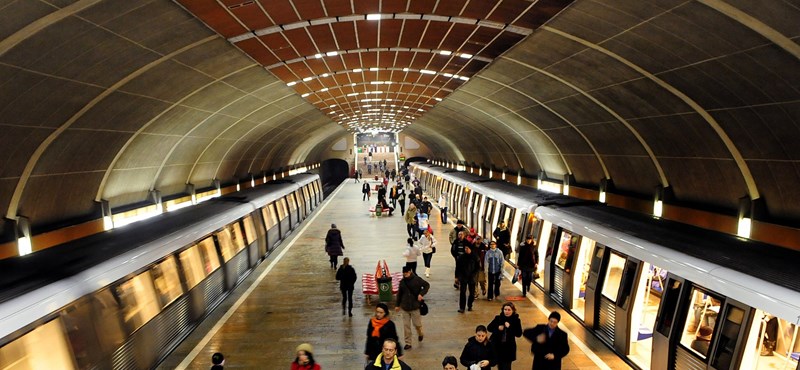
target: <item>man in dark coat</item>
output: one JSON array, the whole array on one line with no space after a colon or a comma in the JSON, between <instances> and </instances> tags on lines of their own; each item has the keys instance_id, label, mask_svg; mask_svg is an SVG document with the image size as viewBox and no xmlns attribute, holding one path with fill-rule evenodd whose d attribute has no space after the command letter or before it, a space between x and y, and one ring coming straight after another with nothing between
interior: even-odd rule
<instances>
[{"instance_id":1,"label":"man in dark coat","mask_svg":"<svg viewBox=\"0 0 800 370\"><path fill-rule=\"evenodd\" d=\"M477 326L475 336L469 338L467 343L462 351L460 358L461 364L469 369L473 365L477 365L482 369L489 369L496 364L493 346L489 343L488 336L488 332L486 327L482 325Z\"/></svg>"},{"instance_id":2,"label":"man in dark coat","mask_svg":"<svg viewBox=\"0 0 800 370\"><path fill-rule=\"evenodd\" d=\"M506 226L505 221L500 221L497 228L493 231L493 235L497 243L498 247L503 253L506 259L508 259L510 255L511 251L510 240L511 239L510 232Z\"/></svg>"},{"instance_id":3,"label":"man in dark coat","mask_svg":"<svg viewBox=\"0 0 800 370\"><path fill-rule=\"evenodd\" d=\"M357 275L354 269L350 264L350 259L346 257L343 260L343 264L337 271L335 279L340 281L340 289L342 293L342 315L345 314L346 303L350 302L347 307L349 316L352 317L353 297L352 299L355 284L357 280Z\"/></svg>"},{"instance_id":4,"label":"man in dark coat","mask_svg":"<svg viewBox=\"0 0 800 370\"><path fill-rule=\"evenodd\" d=\"M415 275L409 266L403 266L403 278L399 285L395 310L401 313L404 325L404 339L405 345L403 348L407 350L412 348L412 331L411 324L413 323L416 328L419 342L423 341L424 337L422 322L420 311L420 305L430 288L430 284L419 276Z\"/></svg>"},{"instance_id":5,"label":"man in dark coat","mask_svg":"<svg viewBox=\"0 0 800 370\"><path fill-rule=\"evenodd\" d=\"M329 255L330 259L330 263L331 269L337 270L338 264L338 256L342 256L344 247L340 231L335 224L331 224L331 228L328 232L325 239L325 252Z\"/></svg>"},{"instance_id":6,"label":"man in dark coat","mask_svg":"<svg viewBox=\"0 0 800 370\"><path fill-rule=\"evenodd\" d=\"M541 324L523 331L523 336L532 342L531 351L534 357L532 366L532 370L560 370L562 358L568 354L570 349L569 347L567 334L557 327L561 317L559 313L554 311L549 316L547 324Z\"/></svg>"},{"instance_id":7,"label":"man in dark coat","mask_svg":"<svg viewBox=\"0 0 800 370\"><path fill-rule=\"evenodd\" d=\"M387 369L396 370L411 370L411 367L406 364L398 358L397 353L398 344L394 339L388 338L384 340L382 353L377 356L374 361L371 361L366 365L365 370L383 370Z\"/></svg>"},{"instance_id":8,"label":"man in dark coat","mask_svg":"<svg viewBox=\"0 0 800 370\"><path fill-rule=\"evenodd\" d=\"M464 313L465 304L471 312L475 296L475 288L476 276L480 268L480 263L477 254L472 252L472 246L464 245L464 254L458 256L456 260L455 275L460 287L459 308L458 313ZM469 291L469 295L467 298L467 288Z\"/></svg>"}]
</instances>

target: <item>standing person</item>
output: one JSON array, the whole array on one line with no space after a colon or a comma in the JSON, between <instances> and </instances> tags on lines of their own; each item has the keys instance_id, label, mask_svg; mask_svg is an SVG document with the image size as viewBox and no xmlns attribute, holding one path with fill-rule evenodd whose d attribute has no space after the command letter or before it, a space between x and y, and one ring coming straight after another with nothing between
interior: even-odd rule
<instances>
[{"instance_id":1,"label":"standing person","mask_svg":"<svg viewBox=\"0 0 800 370\"><path fill-rule=\"evenodd\" d=\"M531 342L531 351L534 357L532 367L533 370L560 370L562 358L566 356L569 352L568 335L558 327L561 317L559 313L554 311L549 315L547 324L541 324L523 331L523 336Z\"/></svg>"},{"instance_id":2,"label":"standing person","mask_svg":"<svg viewBox=\"0 0 800 370\"><path fill-rule=\"evenodd\" d=\"M307 343L303 343L296 348L296 356L295 360L291 363L291 370L321 370L320 364L315 363L313 357L313 347Z\"/></svg>"},{"instance_id":3,"label":"standing person","mask_svg":"<svg viewBox=\"0 0 800 370\"><path fill-rule=\"evenodd\" d=\"M370 199L371 191L369 184L367 181L364 181L363 185L362 186L362 201Z\"/></svg>"},{"instance_id":4,"label":"standing person","mask_svg":"<svg viewBox=\"0 0 800 370\"><path fill-rule=\"evenodd\" d=\"M431 203L428 199L427 197L423 197L422 201L420 204L420 210L421 212L427 214L429 217L432 207L433 207Z\"/></svg>"},{"instance_id":5,"label":"standing person","mask_svg":"<svg viewBox=\"0 0 800 370\"><path fill-rule=\"evenodd\" d=\"M376 305L375 314L371 319L367 327L367 336L364 353L368 362L371 362L381 353L383 344L386 339L392 339L396 342L399 341L395 323L389 319L389 310L387 305L381 302ZM396 356L402 356L402 350L398 347Z\"/></svg>"},{"instance_id":6,"label":"standing person","mask_svg":"<svg viewBox=\"0 0 800 370\"><path fill-rule=\"evenodd\" d=\"M409 267L403 267L403 278L399 285L395 310L401 313L404 325L404 339L405 345L403 348L407 350L412 348L411 325L412 321L416 328L419 342L423 341L424 337L422 324L422 320L419 309L421 300L423 301L430 288L430 284L426 281L413 273Z\"/></svg>"},{"instance_id":7,"label":"standing person","mask_svg":"<svg viewBox=\"0 0 800 370\"><path fill-rule=\"evenodd\" d=\"M465 246L469 244L466 241L464 232L458 232L455 240L451 242L450 252L457 264L458 257L464 253ZM459 289L459 281L457 273L457 266L454 274L455 281L454 282L454 288Z\"/></svg>"},{"instance_id":8,"label":"standing person","mask_svg":"<svg viewBox=\"0 0 800 370\"><path fill-rule=\"evenodd\" d=\"M486 295L486 289L487 281L485 265L484 266L485 255L489 247L484 243L482 236L476 234L473 244L473 252L478 256L480 267L477 276L477 285L480 287L482 295ZM476 294L477 297L477 291Z\"/></svg>"},{"instance_id":9,"label":"standing person","mask_svg":"<svg viewBox=\"0 0 800 370\"><path fill-rule=\"evenodd\" d=\"M398 192L398 184L395 184L395 186L391 187L389 193L389 197L392 204L392 206L396 208L396 204Z\"/></svg>"},{"instance_id":10,"label":"standing person","mask_svg":"<svg viewBox=\"0 0 800 370\"><path fill-rule=\"evenodd\" d=\"M471 246L467 245L464 248L464 254L457 257L456 262L455 274L460 287L459 308L458 313L464 313L465 304L470 312L475 298L475 281L479 268L480 263L477 254L472 252ZM467 290L469 290L469 296L467 297Z\"/></svg>"},{"instance_id":11,"label":"standing person","mask_svg":"<svg viewBox=\"0 0 800 370\"><path fill-rule=\"evenodd\" d=\"M497 247L497 243L493 241L489 243L489 248L484 257L484 264L487 270L488 276L488 301L492 301L494 297L499 297L500 293L500 287L502 280L504 257L502 253Z\"/></svg>"},{"instance_id":12,"label":"standing person","mask_svg":"<svg viewBox=\"0 0 800 370\"><path fill-rule=\"evenodd\" d=\"M213 354L211 358L212 362L212 365L211 370L223 370L224 368L224 363L225 359L223 354L219 352Z\"/></svg>"},{"instance_id":13,"label":"standing person","mask_svg":"<svg viewBox=\"0 0 800 370\"><path fill-rule=\"evenodd\" d=\"M416 270L418 263L418 256L422 253L420 247L416 246L413 238L408 238L406 248L403 253L406 260L406 267L410 268L413 273L416 274Z\"/></svg>"},{"instance_id":14,"label":"standing person","mask_svg":"<svg viewBox=\"0 0 800 370\"><path fill-rule=\"evenodd\" d=\"M477 325L475 336L469 338L467 343L462 351L460 358L460 362L470 370L474 364L483 369L489 369L496 364L494 351L492 346L487 338L488 336L487 328L482 325Z\"/></svg>"},{"instance_id":15,"label":"standing person","mask_svg":"<svg viewBox=\"0 0 800 370\"><path fill-rule=\"evenodd\" d=\"M437 242L430 229L426 229L423 235L420 239L420 244L423 255L423 259L425 267L425 276L430 278L430 272L432 256L436 251L436 244Z\"/></svg>"},{"instance_id":16,"label":"standing person","mask_svg":"<svg viewBox=\"0 0 800 370\"><path fill-rule=\"evenodd\" d=\"M493 235L498 244L498 248L503 252L505 260L509 258L511 252L510 241L510 231L508 230L504 221L500 221L497 228L494 230Z\"/></svg>"},{"instance_id":17,"label":"standing person","mask_svg":"<svg viewBox=\"0 0 800 370\"><path fill-rule=\"evenodd\" d=\"M358 171L356 169L353 173L354 182L356 183L360 182L359 181Z\"/></svg>"},{"instance_id":18,"label":"standing person","mask_svg":"<svg viewBox=\"0 0 800 370\"><path fill-rule=\"evenodd\" d=\"M417 239L417 229L416 225L417 221L416 215L417 211L416 207L412 202L407 210L404 215L404 219L407 225L407 231L408 235L412 238Z\"/></svg>"},{"instance_id":19,"label":"standing person","mask_svg":"<svg viewBox=\"0 0 800 370\"><path fill-rule=\"evenodd\" d=\"M360 169L358 169L357 172L358 178L359 180L363 179L363 171Z\"/></svg>"},{"instance_id":20,"label":"standing person","mask_svg":"<svg viewBox=\"0 0 800 370\"><path fill-rule=\"evenodd\" d=\"M491 333L491 342L494 348L498 370L511 370L511 363L516 360L516 338L522 336L523 333L519 316L516 312L515 305L511 302L507 302L502 305L500 314L496 316L488 325L488 329Z\"/></svg>"},{"instance_id":21,"label":"standing person","mask_svg":"<svg viewBox=\"0 0 800 370\"><path fill-rule=\"evenodd\" d=\"M525 242L518 246L518 254L517 267L521 270L522 283L521 281L522 289L522 296L524 297L530 289L530 286L533 280L533 277L537 267L537 257L536 244L533 239L533 235L528 235Z\"/></svg>"},{"instance_id":22,"label":"standing person","mask_svg":"<svg viewBox=\"0 0 800 370\"><path fill-rule=\"evenodd\" d=\"M446 192L442 192L442 193L438 201L438 206L440 209L440 216L442 224L446 224L447 222L448 201L447 194Z\"/></svg>"},{"instance_id":23,"label":"standing person","mask_svg":"<svg viewBox=\"0 0 800 370\"><path fill-rule=\"evenodd\" d=\"M375 359L366 365L365 370L411 370L411 367L406 364L398 358L397 352L399 349L399 343L393 339L387 338L383 343L382 351Z\"/></svg>"},{"instance_id":24,"label":"standing person","mask_svg":"<svg viewBox=\"0 0 800 370\"><path fill-rule=\"evenodd\" d=\"M400 206L401 212L401 213L405 215L406 199L405 189L402 186L402 184L398 184L398 189L397 200Z\"/></svg>"},{"instance_id":25,"label":"standing person","mask_svg":"<svg viewBox=\"0 0 800 370\"><path fill-rule=\"evenodd\" d=\"M342 295L342 315L344 315L346 306L347 304L347 311L349 316L352 317L353 297L354 286L357 280L357 274L353 267L351 266L349 257L345 257L343 260L343 264L337 271L336 276L336 280L340 281L340 288Z\"/></svg>"},{"instance_id":26,"label":"standing person","mask_svg":"<svg viewBox=\"0 0 800 370\"><path fill-rule=\"evenodd\" d=\"M345 247L343 243L340 230L337 229L336 224L331 224L331 228L327 233L325 240L325 252L329 255L330 259L330 263L331 269L336 270L338 263L338 256L343 256L343 251Z\"/></svg>"}]
</instances>

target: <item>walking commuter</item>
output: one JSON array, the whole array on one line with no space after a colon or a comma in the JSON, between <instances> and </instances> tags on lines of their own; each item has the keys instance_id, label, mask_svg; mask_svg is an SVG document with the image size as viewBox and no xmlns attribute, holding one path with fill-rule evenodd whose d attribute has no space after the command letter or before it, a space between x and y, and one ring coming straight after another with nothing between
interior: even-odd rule
<instances>
[{"instance_id":1,"label":"walking commuter","mask_svg":"<svg viewBox=\"0 0 800 370\"><path fill-rule=\"evenodd\" d=\"M330 265L331 269L336 270L338 265L338 256L343 256L343 251L345 247L342 240L341 233L339 229L337 229L336 224L331 224L331 229L328 230L325 240L326 243L325 248L326 253L330 256Z\"/></svg>"},{"instance_id":2,"label":"walking commuter","mask_svg":"<svg viewBox=\"0 0 800 370\"><path fill-rule=\"evenodd\" d=\"M354 171L353 173L354 183L358 183L359 182L358 171Z\"/></svg>"},{"instance_id":3,"label":"walking commuter","mask_svg":"<svg viewBox=\"0 0 800 370\"><path fill-rule=\"evenodd\" d=\"M431 262L433 254L436 252L436 244L437 242L430 229L427 229L419 240L420 245L423 255L423 259L425 267L425 276L430 277Z\"/></svg>"},{"instance_id":4,"label":"walking commuter","mask_svg":"<svg viewBox=\"0 0 800 370\"><path fill-rule=\"evenodd\" d=\"M401 313L404 325L404 341L405 345L403 348L407 350L412 348L411 324L413 323L417 332L419 342L423 341L424 335L420 310L420 302L424 300L424 296L429 292L430 286L428 282L416 275L407 267L403 267L403 278L399 285L395 310Z\"/></svg>"},{"instance_id":5,"label":"walking commuter","mask_svg":"<svg viewBox=\"0 0 800 370\"><path fill-rule=\"evenodd\" d=\"M444 358L442 362L443 370L458 370L458 361L455 356L449 355Z\"/></svg>"},{"instance_id":6,"label":"walking commuter","mask_svg":"<svg viewBox=\"0 0 800 370\"><path fill-rule=\"evenodd\" d=\"M296 348L296 356L295 360L291 363L291 370L321 370L320 365L316 363L313 357L313 347L307 343L303 343Z\"/></svg>"},{"instance_id":7,"label":"walking commuter","mask_svg":"<svg viewBox=\"0 0 800 370\"><path fill-rule=\"evenodd\" d=\"M456 226L450 231L449 238L449 243L452 244L456 238L458 234L458 233L463 231L466 237L468 230L465 225L463 221L459 219L458 221L457 219Z\"/></svg>"},{"instance_id":8,"label":"walking commuter","mask_svg":"<svg viewBox=\"0 0 800 370\"><path fill-rule=\"evenodd\" d=\"M498 370L511 370L511 363L516 360L516 338L522 336L523 333L519 316L516 312L515 305L511 302L507 302L502 305L500 314L496 316L487 326L491 334L490 339L494 349Z\"/></svg>"},{"instance_id":9,"label":"walking commuter","mask_svg":"<svg viewBox=\"0 0 800 370\"><path fill-rule=\"evenodd\" d=\"M478 257L480 266L477 275L477 285L480 287L482 295L486 295L486 290L487 282L486 271L484 263L485 255L488 249L488 247L484 242L483 238L479 235L476 235L473 241L473 251ZM476 293L476 299L477 297L477 291Z\"/></svg>"},{"instance_id":10,"label":"walking commuter","mask_svg":"<svg viewBox=\"0 0 800 370\"><path fill-rule=\"evenodd\" d=\"M446 224L447 222L448 202L447 193L443 191L438 201L438 205L440 209L440 216L442 224Z\"/></svg>"},{"instance_id":11,"label":"walking commuter","mask_svg":"<svg viewBox=\"0 0 800 370\"><path fill-rule=\"evenodd\" d=\"M473 369L473 365L477 365L481 369L489 369L496 364L495 356L493 348L488 339L488 335L487 328L482 325L478 325L474 336L469 338L467 343L462 351L460 358L460 362L469 369Z\"/></svg>"},{"instance_id":12,"label":"walking commuter","mask_svg":"<svg viewBox=\"0 0 800 370\"><path fill-rule=\"evenodd\" d=\"M533 239L533 235L528 235L525 242L518 246L517 267L521 270L522 286L522 296L524 297L530 289L530 286L533 280L535 272L537 268L537 257L536 244Z\"/></svg>"},{"instance_id":13,"label":"walking commuter","mask_svg":"<svg viewBox=\"0 0 800 370\"><path fill-rule=\"evenodd\" d=\"M455 280L454 284L454 288L458 289L460 284L457 273L457 263L458 257L464 254L465 246L469 245L468 244L464 236L464 232L458 232L456 239L452 241L451 245L450 252L456 262L456 268L454 271L454 276Z\"/></svg>"},{"instance_id":14,"label":"walking commuter","mask_svg":"<svg viewBox=\"0 0 800 370\"><path fill-rule=\"evenodd\" d=\"M433 207L427 197L423 197L422 201L420 204L420 211L430 216L431 210Z\"/></svg>"},{"instance_id":15,"label":"walking commuter","mask_svg":"<svg viewBox=\"0 0 800 370\"><path fill-rule=\"evenodd\" d=\"M336 276L336 280L340 281L340 288L342 295L342 315L345 315L345 308L347 308L348 315L352 318L353 296L354 286L357 280L357 275L355 269L350 264L350 258L345 257L342 264L337 271Z\"/></svg>"},{"instance_id":16,"label":"walking commuter","mask_svg":"<svg viewBox=\"0 0 800 370\"><path fill-rule=\"evenodd\" d=\"M414 239L409 237L407 240L407 244L406 248L403 253L406 260L406 267L410 268L413 273L416 274L416 270L418 263L418 256L422 253L420 247L414 244Z\"/></svg>"},{"instance_id":17,"label":"walking commuter","mask_svg":"<svg viewBox=\"0 0 800 370\"><path fill-rule=\"evenodd\" d=\"M456 270L455 274L460 287L459 307L458 313L464 313L465 304L469 312L472 308L475 297L475 286L476 276L478 272L480 263L477 254L472 252L471 246L467 245L464 248L464 253L456 258ZM465 296L469 290L469 296Z\"/></svg>"},{"instance_id":18,"label":"walking commuter","mask_svg":"<svg viewBox=\"0 0 800 370\"><path fill-rule=\"evenodd\" d=\"M531 347L533 358L532 370L560 370L562 358L568 354L570 349L569 346L567 333L562 330L558 327L561 317L559 313L554 311L549 315L547 324L541 324L523 331L523 336L532 342Z\"/></svg>"},{"instance_id":19,"label":"walking commuter","mask_svg":"<svg viewBox=\"0 0 800 370\"><path fill-rule=\"evenodd\" d=\"M399 203L400 209L402 214L405 215L406 199L405 189L402 186L402 184L398 184L398 188L397 201Z\"/></svg>"},{"instance_id":20,"label":"walking commuter","mask_svg":"<svg viewBox=\"0 0 800 370\"><path fill-rule=\"evenodd\" d=\"M497 228L494 230L493 235L498 244L498 248L503 252L505 260L509 258L511 252L510 239L511 239L510 232L507 228L504 221L500 221Z\"/></svg>"},{"instance_id":21,"label":"walking commuter","mask_svg":"<svg viewBox=\"0 0 800 370\"><path fill-rule=\"evenodd\" d=\"M362 186L362 201L370 199L371 191L369 184L367 181L364 181L363 185Z\"/></svg>"},{"instance_id":22,"label":"walking commuter","mask_svg":"<svg viewBox=\"0 0 800 370\"><path fill-rule=\"evenodd\" d=\"M412 204L410 204L408 209L404 215L404 219L407 225L407 231L408 235L412 238L417 239L417 219L416 217L417 211L416 207Z\"/></svg>"},{"instance_id":23,"label":"walking commuter","mask_svg":"<svg viewBox=\"0 0 800 370\"><path fill-rule=\"evenodd\" d=\"M395 323L389 319L389 309L387 305L381 302L376 305L375 314L370 320L367 327L367 336L364 353L368 362L372 362L382 351L383 344L386 339L392 339L396 342L399 341ZM397 356L403 356L402 348L397 348Z\"/></svg>"},{"instance_id":24,"label":"walking commuter","mask_svg":"<svg viewBox=\"0 0 800 370\"><path fill-rule=\"evenodd\" d=\"M486 271L488 275L488 301L492 301L495 297L499 297L500 293L500 287L502 280L504 258L502 252L497 247L497 243L493 241L489 243L489 248L484 257L484 266L486 267Z\"/></svg>"}]
</instances>

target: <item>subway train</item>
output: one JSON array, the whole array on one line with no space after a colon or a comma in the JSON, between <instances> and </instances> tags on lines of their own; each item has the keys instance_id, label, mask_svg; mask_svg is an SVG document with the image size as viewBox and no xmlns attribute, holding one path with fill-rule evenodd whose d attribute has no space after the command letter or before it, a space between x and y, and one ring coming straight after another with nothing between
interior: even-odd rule
<instances>
[{"instance_id":1,"label":"subway train","mask_svg":"<svg viewBox=\"0 0 800 370\"><path fill-rule=\"evenodd\" d=\"M147 219L28 255L0 261L0 369L141 369L154 368L283 240L323 201L322 185L317 174L298 174Z\"/></svg>"},{"instance_id":2,"label":"subway train","mask_svg":"<svg viewBox=\"0 0 800 370\"><path fill-rule=\"evenodd\" d=\"M500 221L504 221L511 232L513 249L523 242L526 235L533 235L539 260L534 285L574 317L630 364L640 369L668 370L701 369L799 369L800 280L797 275L800 252L607 206L601 203L572 198L425 163L409 164L428 196L438 199L443 193L447 198L450 213L489 239ZM508 269L514 269L516 257L513 251L508 258Z\"/></svg>"}]
</instances>

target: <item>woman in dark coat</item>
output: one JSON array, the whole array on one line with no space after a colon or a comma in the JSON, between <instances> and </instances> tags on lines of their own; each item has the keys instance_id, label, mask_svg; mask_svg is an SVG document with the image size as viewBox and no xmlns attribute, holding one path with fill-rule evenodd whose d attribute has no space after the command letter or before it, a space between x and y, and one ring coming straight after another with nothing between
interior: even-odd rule
<instances>
[{"instance_id":1,"label":"woman in dark coat","mask_svg":"<svg viewBox=\"0 0 800 370\"><path fill-rule=\"evenodd\" d=\"M377 303L375 311L375 315L371 318L367 328L367 337L364 354L369 362L374 361L377 355L382 353L383 344L385 339L390 338L398 341L399 339L394 322L389 319L389 307L384 303ZM396 356L402 356L402 347L397 345L397 351Z\"/></svg>"},{"instance_id":2,"label":"woman in dark coat","mask_svg":"<svg viewBox=\"0 0 800 370\"><path fill-rule=\"evenodd\" d=\"M325 239L325 252L329 255L330 259L330 263L331 269L336 269L338 265L338 256L342 256L344 247L342 239L340 230L337 229L335 224L331 224L331 228L328 232Z\"/></svg>"},{"instance_id":3,"label":"woman in dark coat","mask_svg":"<svg viewBox=\"0 0 800 370\"><path fill-rule=\"evenodd\" d=\"M501 313L494 318L487 326L491 334L490 340L494 348L496 362L498 366L498 370L510 370L512 362L516 360L516 338L522 336L522 331L521 322L519 316L516 312L516 308L512 302L507 302L502 305Z\"/></svg>"},{"instance_id":4,"label":"woman in dark coat","mask_svg":"<svg viewBox=\"0 0 800 370\"><path fill-rule=\"evenodd\" d=\"M342 295L342 315L344 315L346 306L347 304L347 311L349 316L352 317L353 297L354 286L357 280L357 275L354 269L350 264L350 259L346 257L343 260L343 264L337 271L336 276L336 280L340 281L340 288Z\"/></svg>"}]
</instances>

